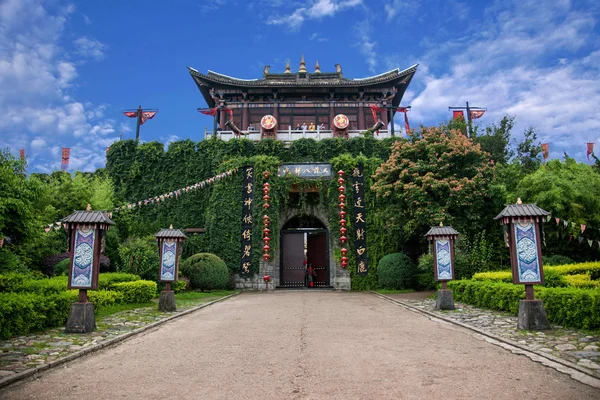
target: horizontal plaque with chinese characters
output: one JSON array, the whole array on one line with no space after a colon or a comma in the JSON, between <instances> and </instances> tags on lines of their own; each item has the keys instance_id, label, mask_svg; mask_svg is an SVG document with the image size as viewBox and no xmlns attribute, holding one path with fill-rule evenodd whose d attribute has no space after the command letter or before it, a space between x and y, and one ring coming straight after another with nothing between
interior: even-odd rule
<instances>
[{"instance_id":1,"label":"horizontal plaque with chinese characters","mask_svg":"<svg viewBox=\"0 0 600 400\"><path fill-rule=\"evenodd\" d=\"M244 176L242 191L242 197L243 201L242 208L241 241L241 253L240 276L248 276L252 275L252 270L251 266L252 260L252 248L253 204L252 206L254 195L254 169L250 166L242 169Z\"/></svg>"},{"instance_id":2,"label":"horizontal plaque with chinese characters","mask_svg":"<svg viewBox=\"0 0 600 400\"><path fill-rule=\"evenodd\" d=\"M328 178L332 176L332 172L331 165L327 163L309 163L307 164L284 164L279 167L278 175L281 176L292 175L301 177L306 178Z\"/></svg>"},{"instance_id":3,"label":"horizontal plaque with chinese characters","mask_svg":"<svg viewBox=\"0 0 600 400\"><path fill-rule=\"evenodd\" d=\"M357 274L364 275L368 274L368 269L366 219L365 195L364 184L364 166L360 164L352 170L352 187L353 203L354 219L352 222L354 237L354 245Z\"/></svg>"}]
</instances>

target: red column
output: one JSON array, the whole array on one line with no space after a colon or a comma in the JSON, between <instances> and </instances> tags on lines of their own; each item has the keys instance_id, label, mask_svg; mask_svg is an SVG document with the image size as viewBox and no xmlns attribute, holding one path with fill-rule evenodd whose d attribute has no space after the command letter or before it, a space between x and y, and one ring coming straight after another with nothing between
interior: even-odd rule
<instances>
[{"instance_id":1,"label":"red column","mask_svg":"<svg viewBox=\"0 0 600 400\"><path fill-rule=\"evenodd\" d=\"M334 122L335 112L334 103L332 102L330 102L329 107L329 125L328 129L332 130L334 129L333 120Z\"/></svg>"},{"instance_id":2,"label":"red column","mask_svg":"<svg viewBox=\"0 0 600 400\"><path fill-rule=\"evenodd\" d=\"M240 127L239 128L243 130L247 129L249 124L248 105L247 101L246 103L245 101L242 106L243 107L242 112L242 126Z\"/></svg>"},{"instance_id":3,"label":"red column","mask_svg":"<svg viewBox=\"0 0 600 400\"><path fill-rule=\"evenodd\" d=\"M273 108L272 113L273 117L278 121L278 126L277 124L276 130L279 129L285 129L279 126L278 115L278 103L276 102L273 103Z\"/></svg>"},{"instance_id":4,"label":"red column","mask_svg":"<svg viewBox=\"0 0 600 400\"><path fill-rule=\"evenodd\" d=\"M383 111L380 113L382 122L384 123L384 128L382 128L387 130L388 122L388 117L387 102L384 101L380 107L385 109L385 111Z\"/></svg>"},{"instance_id":5,"label":"red column","mask_svg":"<svg viewBox=\"0 0 600 400\"><path fill-rule=\"evenodd\" d=\"M226 130L225 125L226 120L227 122L227 113L221 109L226 107L226 104L223 102L220 107L221 108L220 113L220 126L222 130Z\"/></svg>"},{"instance_id":6,"label":"red column","mask_svg":"<svg viewBox=\"0 0 600 400\"><path fill-rule=\"evenodd\" d=\"M358 111L358 128L361 132L362 131L366 129L365 122L365 116L364 112L363 103L361 102L359 102Z\"/></svg>"}]
</instances>

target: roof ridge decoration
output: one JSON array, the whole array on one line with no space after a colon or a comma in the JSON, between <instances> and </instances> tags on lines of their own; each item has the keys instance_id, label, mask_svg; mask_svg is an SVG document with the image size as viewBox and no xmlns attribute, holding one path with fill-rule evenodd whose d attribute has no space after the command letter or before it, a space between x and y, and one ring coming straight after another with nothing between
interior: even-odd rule
<instances>
[{"instance_id":1,"label":"roof ridge decoration","mask_svg":"<svg viewBox=\"0 0 600 400\"><path fill-rule=\"evenodd\" d=\"M298 72L301 73L305 73L307 72L306 68L306 64L304 59L304 55L302 54L301 58L300 65Z\"/></svg>"}]
</instances>

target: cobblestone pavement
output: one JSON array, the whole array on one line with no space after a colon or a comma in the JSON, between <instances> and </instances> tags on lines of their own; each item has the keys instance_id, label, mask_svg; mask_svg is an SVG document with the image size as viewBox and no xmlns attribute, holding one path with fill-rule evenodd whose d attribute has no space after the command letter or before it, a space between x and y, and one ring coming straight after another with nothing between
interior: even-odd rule
<instances>
[{"instance_id":1,"label":"cobblestone pavement","mask_svg":"<svg viewBox=\"0 0 600 400\"><path fill-rule=\"evenodd\" d=\"M276 292L272 293L246 293L182 317L123 342L0 390L2 400L42 399L47 400L162 399L174 397L181 399L426 399L598 399L600 390L576 381L568 375L480 339L470 330L416 313L368 293L324 292Z\"/></svg>"},{"instance_id":2,"label":"cobblestone pavement","mask_svg":"<svg viewBox=\"0 0 600 400\"><path fill-rule=\"evenodd\" d=\"M517 316L505 312L483 309L461 303L455 302L456 310L448 311L435 311L435 300L431 298L417 299L413 296L399 294L386 296L399 300L416 308L436 314L491 333L497 336L511 340L523 346L532 351L537 351L550 354L576 364L600 379L600 331L585 331L565 328L557 325L552 325L552 330L533 332L517 329Z\"/></svg>"},{"instance_id":3,"label":"cobblestone pavement","mask_svg":"<svg viewBox=\"0 0 600 400\"><path fill-rule=\"evenodd\" d=\"M106 317L97 319L97 330L89 334L68 334L64 332L64 328L51 329L43 332L0 341L0 380L20 372L43 365L84 349L166 318L202 304L217 299L216 298L204 298L197 301L187 302L183 305L179 305L176 312L167 313L159 312L156 305L119 312Z\"/></svg>"}]
</instances>

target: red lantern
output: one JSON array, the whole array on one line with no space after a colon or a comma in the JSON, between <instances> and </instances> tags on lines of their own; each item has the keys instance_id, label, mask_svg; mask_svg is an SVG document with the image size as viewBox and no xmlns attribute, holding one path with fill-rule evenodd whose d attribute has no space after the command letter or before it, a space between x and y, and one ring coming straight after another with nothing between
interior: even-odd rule
<instances>
[{"instance_id":1,"label":"red lantern","mask_svg":"<svg viewBox=\"0 0 600 400\"><path fill-rule=\"evenodd\" d=\"M344 234L348 231L347 230L346 228L342 226L340 229L340 233L343 235L346 235Z\"/></svg>"},{"instance_id":2,"label":"red lantern","mask_svg":"<svg viewBox=\"0 0 600 400\"><path fill-rule=\"evenodd\" d=\"M267 194L266 193L263 197L264 200L266 201L270 200L270 196Z\"/></svg>"},{"instance_id":3,"label":"red lantern","mask_svg":"<svg viewBox=\"0 0 600 400\"><path fill-rule=\"evenodd\" d=\"M266 170L263 172L263 176L266 181L269 178L270 174L271 173L267 170Z\"/></svg>"},{"instance_id":4,"label":"red lantern","mask_svg":"<svg viewBox=\"0 0 600 400\"><path fill-rule=\"evenodd\" d=\"M340 211L339 214L342 219L345 217L346 213L345 211Z\"/></svg>"},{"instance_id":5,"label":"red lantern","mask_svg":"<svg viewBox=\"0 0 600 400\"><path fill-rule=\"evenodd\" d=\"M347 238L346 236L341 236L340 239L340 241L343 243L341 244L345 244L347 239Z\"/></svg>"},{"instance_id":6,"label":"red lantern","mask_svg":"<svg viewBox=\"0 0 600 400\"><path fill-rule=\"evenodd\" d=\"M267 244L265 244L263 248L264 251L267 252L270 250L270 246Z\"/></svg>"},{"instance_id":7,"label":"red lantern","mask_svg":"<svg viewBox=\"0 0 600 400\"><path fill-rule=\"evenodd\" d=\"M345 202L344 204L343 202L339 204L340 209L344 209L345 207Z\"/></svg>"},{"instance_id":8,"label":"red lantern","mask_svg":"<svg viewBox=\"0 0 600 400\"><path fill-rule=\"evenodd\" d=\"M267 262L269 261L270 257L271 256L267 253L266 252L263 256L264 261Z\"/></svg>"},{"instance_id":9,"label":"red lantern","mask_svg":"<svg viewBox=\"0 0 600 400\"><path fill-rule=\"evenodd\" d=\"M343 194L341 194L338 196L340 200L341 201L343 202L346 198L347 197Z\"/></svg>"},{"instance_id":10,"label":"red lantern","mask_svg":"<svg viewBox=\"0 0 600 400\"><path fill-rule=\"evenodd\" d=\"M270 186L271 185L267 182L266 181L263 185L264 188L269 188Z\"/></svg>"},{"instance_id":11,"label":"red lantern","mask_svg":"<svg viewBox=\"0 0 600 400\"><path fill-rule=\"evenodd\" d=\"M338 189L339 192L342 193L346 190L345 186L339 186Z\"/></svg>"},{"instance_id":12,"label":"red lantern","mask_svg":"<svg viewBox=\"0 0 600 400\"><path fill-rule=\"evenodd\" d=\"M342 170L338 171L337 174L341 177L343 174L344 176L344 171Z\"/></svg>"},{"instance_id":13,"label":"red lantern","mask_svg":"<svg viewBox=\"0 0 600 400\"><path fill-rule=\"evenodd\" d=\"M345 179L341 177L340 178L339 177L337 181L341 186L345 181Z\"/></svg>"},{"instance_id":14,"label":"red lantern","mask_svg":"<svg viewBox=\"0 0 600 400\"><path fill-rule=\"evenodd\" d=\"M342 267L346 267L348 264L348 258L346 257L341 257L341 263Z\"/></svg>"},{"instance_id":15,"label":"red lantern","mask_svg":"<svg viewBox=\"0 0 600 400\"><path fill-rule=\"evenodd\" d=\"M346 256L346 255L348 251L346 248L342 248L341 251L342 255L345 256Z\"/></svg>"},{"instance_id":16,"label":"red lantern","mask_svg":"<svg viewBox=\"0 0 600 400\"><path fill-rule=\"evenodd\" d=\"M263 242L268 245L271 239L270 237L266 236L263 238Z\"/></svg>"},{"instance_id":17,"label":"red lantern","mask_svg":"<svg viewBox=\"0 0 600 400\"><path fill-rule=\"evenodd\" d=\"M270 218L269 216L265 214L263 217L263 219L266 223L267 222L271 219Z\"/></svg>"},{"instance_id":18,"label":"red lantern","mask_svg":"<svg viewBox=\"0 0 600 400\"><path fill-rule=\"evenodd\" d=\"M271 206L267 203L264 203L263 206L264 209L267 209Z\"/></svg>"},{"instance_id":19,"label":"red lantern","mask_svg":"<svg viewBox=\"0 0 600 400\"><path fill-rule=\"evenodd\" d=\"M267 236L268 236L271 231L270 229L266 228L264 228L263 231L264 235Z\"/></svg>"},{"instance_id":20,"label":"red lantern","mask_svg":"<svg viewBox=\"0 0 600 400\"><path fill-rule=\"evenodd\" d=\"M346 222L348 222L344 219L342 219L340 220L340 224L342 227L346 226Z\"/></svg>"}]
</instances>

